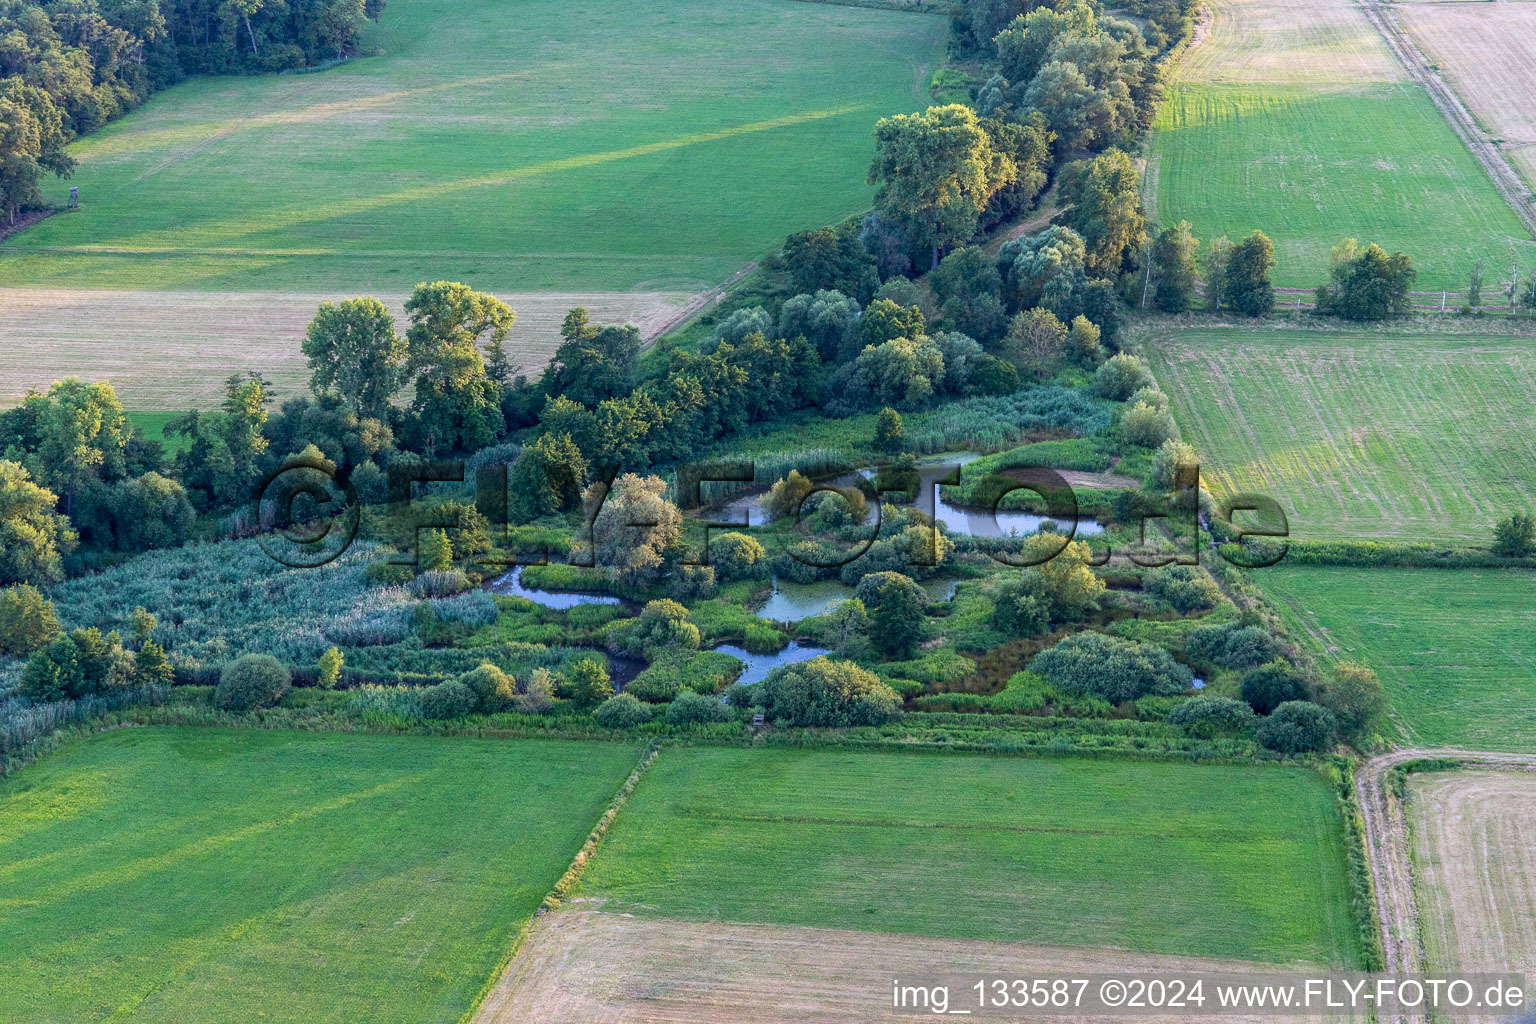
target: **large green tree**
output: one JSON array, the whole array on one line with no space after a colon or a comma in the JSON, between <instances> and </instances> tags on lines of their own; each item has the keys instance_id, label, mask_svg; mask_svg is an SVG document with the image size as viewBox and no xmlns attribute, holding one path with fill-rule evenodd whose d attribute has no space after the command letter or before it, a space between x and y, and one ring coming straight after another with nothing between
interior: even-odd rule
<instances>
[{"instance_id":1,"label":"large green tree","mask_svg":"<svg viewBox=\"0 0 1536 1024\"><path fill-rule=\"evenodd\" d=\"M856 596L870 612L870 638L884 657L895 659L912 657L925 635L926 592L907 575L891 571L865 574L856 588Z\"/></svg>"},{"instance_id":2,"label":"large green tree","mask_svg":"<svg viewBox=\"0 0 1536 1024\"><path fill-rule=\"evenodd\" d=\"M1261 231L1256 230L1241 242L1233 246L1226 262L1225 285L1225 302L1233 309L1254 317L1269 315L1274 306L1274 291L1270 276L1277 264L1273 242Z\"/></svg>"},{"instance_id":3,"label":"large green tree","mask_svg":"<svg viewBox=\"0 0 1536 1024\"><path fill-rule=\"evenodd\" d=\"M981 216L994 194L1017 179L1019 168L1014 154L996 145L994 126L983 123L972 109L955 104L930 108L926 112L883 118L875 127L876 155L867 177L870 184L879 186L875 199L877 210L906 224L912 232L932 249L932 266L937 267L942 251L967 242L976 233Z\"/></svg>"},{"instance_id":4,"label":"large green tree","mask_svg":"<svg viewBox=\"0 0 1536 1024\"><path fill-rule=\"evenodd\" d=\"M311 370L311 389L319 396L336 396L362 417L383 418L391 399L405 382L406 341L397 334L393 313L381 302L369 296L334 302L321 303L301 345Z\"/></svg>"},{"instance_id":5,"label":"large green tree","mask_svg":"<svg viewBox=\"0 0 1536 1024\"><path fill-rule=\"evenodd\" d=\"M63 579L62 556L74 548L76 535L67 518L56 511L58 499L54 493L38 485L20 464L8 460L0 460L0 586L19 582L45 586Z\"/></svg>"},{"instance_id":6,"label":"large green tree","mask_svg":"<svg viewBox=\"0 0 1536 1024\"><path fill-rule=\"evenodd\" d=\"M451 450L470 451L489 445L504 427L500 409L501 386L490 374L480 346L484 345L494 361L499 352L504 363L504 342L517 316L503 301L458 282L419 283L405 307L410 323L407 336L410 371L414 374L416 391L413 409L417 415L423 445L428 451Z\"/></svg>"},{"instance_id":7,"label":"large green tree","mask_svg":"<svg viewBox=\"0 0 1536 1024\"><path fill-rule=\"evenodd\" d=\"M1084 239L1086 269L1096 275L1111 276L1128 266L1128 256L1134 257L1146 240L1146 222L1140 199L1140 179L1128 155L1117 149L1111 149L1093 159L1069 164L1061 170L1059 189L1064 200L1072 204L1068 217L1072 226Z\"/></svg>"}]
</instances>

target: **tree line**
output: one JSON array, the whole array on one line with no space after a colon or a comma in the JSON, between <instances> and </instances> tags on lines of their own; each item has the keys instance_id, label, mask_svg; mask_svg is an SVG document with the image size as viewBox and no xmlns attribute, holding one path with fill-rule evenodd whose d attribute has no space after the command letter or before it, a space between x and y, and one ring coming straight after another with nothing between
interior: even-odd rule
<instances>
[{"instance_id":1,"label":"tree line","mask_svg":"<svg viewBox=\"0 0 1536 1024\"><path fill-rule=\"evenodd\" d=\"M45 175L69 176L76 164L64 149L69 142L133 108L157 90L193 75L267 72L306 66L354 54L361 25L381 14L384 0L0 0L0 210L13 222L18 211L39 202L39 184Z\"/></svg>"}]
</instances>

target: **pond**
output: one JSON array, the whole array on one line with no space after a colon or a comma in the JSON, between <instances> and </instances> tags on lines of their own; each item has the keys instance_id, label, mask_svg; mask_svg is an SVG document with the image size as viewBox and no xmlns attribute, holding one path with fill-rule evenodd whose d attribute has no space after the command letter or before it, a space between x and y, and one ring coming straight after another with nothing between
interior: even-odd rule
<instances>
[{"instance_id":1,"label":"pond","mask_svg":"<svg viewBox=\"0 0 1536 1024\"><path fill-rule=\"evenodd\" d=\"M518 566L491 586L492 592L500 595L522 597L549 608L562 610L585 604L618 605L622 603L619 597L591 592L550 591L525 588L521 582L521 575L525 567Z\"/></svg>"},{"instance_id":2,"label":"pond","mask_svg":"<svg viewBox=\"0 0 1536 1024\"><path fill-rule=\"evenodd\" d=\"M805 584L775 579L773 592L768 601L756 611L760 617L775 622L798 622L804 619L825 614L842 602L855 596L855 589L838 581L821 581ZM932 602L944 602L953 598L958 581L941 578L934 578L920 583Z\"/></svg>"},{"instance_id":3,"label":"pond","mask_svg":"<svg viewBox=\"0 0 1536 1024\"><path fill-rule=\"evenodd\" d=\"M736 683L745 685L762 681L775 667L809 660L824 655L831 655L832 651L792 641L786 648L774 654L754 654L738 646L726 644L715 647L715 651L730 655L745 663L746 667Z\"/></svg>"},{"instance_id":4,"label":"pond","mask_svg":"<svg viewBox=\"0 0 1536 1024\"><path fill-rule=\"evenodd\" d=\"M971 462L981 457L975 452L958 452L926 457L917 463L920 485L918 505L927 510L929 493L937 492L935 506L936 518L956 534L987 538L1029 535L1049 521L1063 534L1072 527L1072 521L1013 510L1000 510L995 517L985 511L958 506L945 497L944 488L937 486L937 481L953 471L953 467ZM766 524L769 518L763 508L764 491L739 495L713 510L720 520L744 522L751 527ZM839 474L819 482L838 487L854 487L875 477L872 470ZM1104 533L1104 527L1091 517L1078 517L1075 534L1084 536ZM873 507L870 513L871 522L874 515Z\"/></svg>"},{"instance_id":5,"label":"pond","mask_svg":"<svg viewBox=\"0 0 1536 1024\"><path fill-rule=\"evenodd\" d=\"M1049 521L1063 534L1072 529L1072 520L1038 515L1020 511L1000 510L994 516L987 511L954 505L944 497L941 491L936 507L936 518L954 533L986 538L994 538L1029 535ZM1076 521L1076 535L1092 535L1104 533L1104 527L1093 518L1079 517Z\"/></svg>"}]
</instances>

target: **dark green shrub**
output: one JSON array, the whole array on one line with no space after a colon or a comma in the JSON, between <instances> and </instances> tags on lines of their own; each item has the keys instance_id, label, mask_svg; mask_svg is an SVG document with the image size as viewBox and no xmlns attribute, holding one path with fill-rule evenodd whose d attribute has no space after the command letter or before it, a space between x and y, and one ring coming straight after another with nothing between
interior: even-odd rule
<instances>
[{"instance_id":1,"label":"dark green shrub","mask_svg":"<svg viewBox=\"0 0 1536 1024\"><path fill-rule=\"evenodd\" d=\"M512 679L495 664L485 663L460 676L458 681L468 687L475 695L477 709L484 712L495 712L509 708L515 696L515 687Z\"/></svg>"},{"instance_id":2,"label":"dark green shrub","mask_svg":"<svg viewBox=\"0 0 1536 1024\"><path fill-rule=\"evenodd\" d=\"M27 662L18 685L20 695L36 702L49 702L75 698L85 693L85 677L74 641L66 634L60 634L47 646L35 651Z\"/></svg>"},{"instance_id":3,"label":"dark green shrub","mask_svg":"<svg viewBox=\"0 0 1536 1024\"><path fill-rule=\"evenodd\" d=\"M897 572L884 571L865 574L857 584L856 596L869 611L871 640L885 658L910 658L925 635L925 610L928 600L926 592L909 577Z\"/></svg>"},{"instance_id":4,"label":"dark green shrub","mask_svg":"<svg viewBox=\"0 0 1536 1024\"><path fill-rule=\"evenodd\" d=\"M51 602L35 587L25 584L0 589L0 654L24 657L42 648L58 635L61 628Z\"/></svg>"},{"instance_id":5,"label":"dark green shrub","mask_svg":"<svg viewBox=\"0 0 1536 1024\"><path fill-rule=\"evenodd\" d=\"M627 728L648 722L652 719L654 713L652 708L629 693L621 693L606 700L593 711L594 719L605 728L618 729Z\"/></svg>"},{"instance_id":6,"label":"dark green shrub","mask_svg":"<svg viewBox=\"0 0 1536 1024\"><path fill-rule=\"evenodd\" d=\"M291 677L288 669L273 656L262 654L247 654L226 665L222 671L214 696L214 706L221 710L241 712L276 705L288 691L291 685Z\"/></svg>"},{"instance_id":7,"label":"dark green shrub","mask_svg":"<svg viewBox=\"0 0 1536 1024\"><path fill-rule=\"evenodd\" d=\"M1324 707L1305 701L1289 701L1278 706L1273 713L1259 724L1256 738L1266 748L1285 753L1319 752L1330 748L1336 740L1337 726L1335 716Z\"/></svg>"},{"instance_id":8,"label":"dark green shrub","mask_svg":"<svg viewBox=\"0 0 1536 1024\"><path fill-rule=\"evenodd\" d=\"M848 727L885 724L900 714L901 702L895 691L872 673L853 663L820 657L806 661L777 668L762 682L759 697L770 719L787 724L805 726Z\"/></svg>"},{"instance_id":9,"label":"dark green shrub","mask_svg":"<svg viewBox=\"0 0 1536 1024\"><path fill-rule=\"evenodd\" d=\"M475 710L477 702L476 694L470 687L454 679L425 689L420 698L422 713L425 718L435 720L445 720L465 717Z\"/></svg>"},{"instance_id":10,"label":"dark green shrub","mask_svg":"<svg viewBox=\"0 0 1536 1024\"><path fill-rule=\"evenodd\" d=\"M768 574L768 556L761 543L754 538L739 532L732 531L711 538L709 556L711 565L721 578L728 581L765 578Z\"/></svg>"},{"instance_id":11,"label":"dark green shrub","mask_svg":"<svg viewBox=\"0 0 1536 1024\"><path fill-rule=\"evenodd\" d=\"M1312 695L1311 686L1290 664L1278 659L1252 669L1245 673L1242 680L1242 697L1258 714L1269 714L1286 702L1310 701Z\"/></svg>"},{"instance_id":12,"label":"dark green shrub","mask_svg":"<svg viewBox=\"0 0 1536 1024\"><path fill-rule=\"evenodd\" d=\"M727 721L732 717L729 709L717 698L698 694L691 690L681 690L673 701L666 706L665 721L671 725L680 725Z\"/></svg>"},{"instance_id":13,"label":"dark green shrub","mask_svg":"<svg viewBox=\"0 0 1536 1024\"><path fill-rule=\"evenodd\" d=\"M1234 669L1245 669L1274 660L1283 654L1283 646L1279 640L1260 627L1231 622L1223 625L1199 627L1191 633L1185 644L1185 657L1197 662Z\"/></svg>"},{"instance_id":14,"label":"dark green shrub","mask_svg":"<svg viewBox=\"0 0 1536 1024\"><path fill-rule=\"evenodd\" d=\"M1150 694L1175 695L1189 690L1193 680L1192 671L1174 660L1166 650L1155 644L1130 641L1097 633L1087 632L1068 637L1035 657L1028 666L1062 694L1095 696L1116 704Z\"/></svg>"},{"instance_id":15,"label":"dark green shrub","mask_svg":"<svg viewBox=\"0 0 1536 1024\"><path fill-rule=\"evenodd\" d=\"M1252 728L1257 718L1250 706L1242 701L1210 695L1201 695L1183 702L1170 713L1167 720L1171 724L1184 727L1193 735L1203 738L1237 734Z\"/></svg>"},{"instance_id":16,"label":"dark green shrub","mask_svg":"<svg viewBox=\"0 0 1536 1024\"><path fill-rule=\"evenodd\" d=\"M1171 565L1147 571L1142 585L1147 592L1168 602L1175 610L1184 613L1210 609L1219 601L1222 593L1207 571L1198 566Z\"/></svg>"},{"instance_id":17,"label":"dark green shrub","mask_svg":"<svg viewBox=\"0 0 1536 1024\"><path fill-rule=\"evenodd\" d=\"M1495 554L1506 557L1524 557L1536 550L1536 518L1523 514L1516 514L1498 522L1495 531L1495 538L1492 548Z\"/></svg>"},{"instance_id":18,"label":"dark green shrub","mask_svg":"<svg viewBox=\"0 0 1536 1024\"><path fill-rule=\"evenodd\" d=\"M364 578L366 582L382 586L392 586L403 585L415 578L415 571L408 565L400 565L382 561L369 563L364 570Z\"/></svg>"}]
</instances>

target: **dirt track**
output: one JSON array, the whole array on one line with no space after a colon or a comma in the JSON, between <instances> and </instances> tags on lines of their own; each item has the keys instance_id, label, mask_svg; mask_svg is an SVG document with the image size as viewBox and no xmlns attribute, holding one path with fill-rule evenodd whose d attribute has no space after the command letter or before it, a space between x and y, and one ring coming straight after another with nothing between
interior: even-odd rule
<instances>
[{"instance_id":1,"label":"dirt track","mask_svg":"<svg viewBox=\"0 0 1536 1024\"><path fill-rule=\"evenodd\" d=\"M911 983L945 976L1008 978L1137 972L1163 974L1197 971L1250 975L1283 972L1288 968L1246 962L1092 949L1064 948L797 927L688 922L606 913L580 902L539 919L530 938L475 1016L474 1024L868 1024L935 1016L891 1010L893 977ZM979 1019L1036 1024L1057 1020L1074 1022L1177 1021L1180 1017L1019 1016L987 1013ZM1213 1021L1265 1020L1273 1018L1234 1015L1201 1017Z\"/></svg>"},{"instance_id":2,"label":"dirt track","mask_svg":"<svg viewBox=\"0 0 1536 1024\"><path fill-rule=\"evenodd\" d=\"M1420 930L1421 920L1414 884L1407 823L1402 803L1391 789L1391 770L1409 761L1430 758L1452 758L1466 763L1506 769L1536 769L1536 757L1514 754L1477 752L1455 749L1399 750L1365 762L1356 773L1356 791L1365 824L1367 849L1374 885L1387 974L1415 974L1424 972L1424 942ZM1394 1019L1416 1023L1421 1018L1414 1014Z\"/></svg>"}]
</instances>

